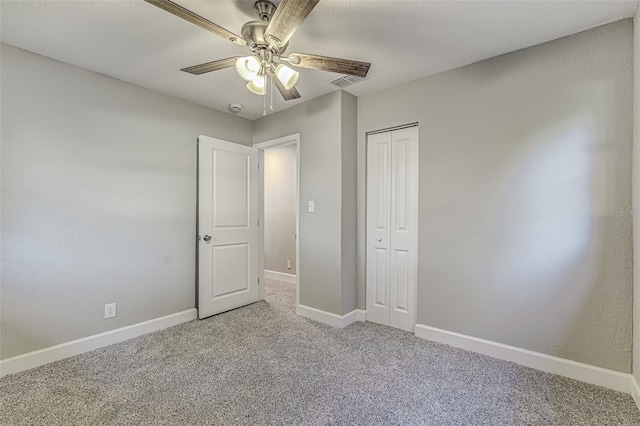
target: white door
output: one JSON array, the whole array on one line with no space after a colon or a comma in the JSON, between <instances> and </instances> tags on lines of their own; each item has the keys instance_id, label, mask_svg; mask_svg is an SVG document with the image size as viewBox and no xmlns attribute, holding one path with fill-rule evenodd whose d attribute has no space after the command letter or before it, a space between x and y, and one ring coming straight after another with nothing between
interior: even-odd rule
<instances>
[{"instance_id":1,"label":"white door","mask_svg":"<svg viewBox=\"0 0 640 426\"><path fill-rule=\"evenodd\" d=\"M198 224L198 311L200 319L258 301L259 297L258 279L259 265L258 194L258 149L200 135L198 142L198 186L199 217Z\"/></svg>"},{"instance_id":2,"label":"white door","mask_svg":"<svg viewBox=\"0 0 640 426\"><path fill-rule=\"evenodd\" d=\"M390 254L390 325L404 330L413 331L417 320L417 275L418 261L417 257L418 243L418 127L411 127L392 132L391 203L391 225L390 234L391 243Z\"/></svg>"},{"instance_id":3,"label":"white door","mask_svg":"<svg viewBox=\"0 0 640 426\"><path fill-rule=\"evenodd\" d=\"M390 249L391 199L390 195L391 187L391 132L369 135L368 140L367 171L367 252L366 275L367 320L382 324L389 325L389 284L390 276L389 253Z\"/></svg>"},{"instance_id":4,"label":"white door","mask_svg":"<svg viewBox=\"0 0 640 426\"><path fill-rule=\"evenodd\" d=\"M416 126L404 129L368 136L367 198L367 320L413 332L416 320L418 227L418 130Z\"/></svg>"}]
</instances>

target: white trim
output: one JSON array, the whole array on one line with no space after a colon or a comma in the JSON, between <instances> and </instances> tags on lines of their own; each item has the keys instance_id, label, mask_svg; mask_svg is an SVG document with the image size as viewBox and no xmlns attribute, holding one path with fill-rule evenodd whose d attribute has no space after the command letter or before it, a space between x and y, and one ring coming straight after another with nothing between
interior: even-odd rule
<instances>
[{"instance_id":1,"label":"white trim","mask_svg":"<svg viewBox=\"0 0 640 426\"><path fill-rule=\"evenodd\" d=\"M508 361L547 372L567 377L584 382L626 393L631 393L631 375L599 367L557 357L524 349L453 332L439 329L417 323L414 334L418 337L483 354L491 357Z\"/></svg>"},{"instance_id":2,"label":"white trim","mask_svg":"<svg viewBox=\"0 0 640 426\"><path fill-rule=\"evenodd\" d=\"M635 377L636 376L631 375L631 394L635 402L638 409L640 410L640 385Z\"/></svg>"},{"instance_id":3,"label":"white trim","mask_svg":"<svg viewBox=\"0 0 640 426\"><path fill-rule=\"evenodd\" d=\"M358 309L356 309L347 314L342 317L342 328L347 326L356 322L366 322L366 311Z\"/></svg>"},{"instance_id":4,"label":"white trim","mask_svg":"<svg viewBox=\"0 0 640 426\"><path fill-rule=\"evenodd\" d=\"M256 143L252 146L258 149L263 150L267 148L281 145L284 146L291 144L298 143L300 139L300 133L296 133L294 134L262 142Z\"/></svg>"},{"instance_id":5,"label":"white trim","mask_svg":"<svg viewBox=\"0 0 640 426\"><path fill-rule=\"evenodd\" d=\"M300 132L290 135L254 144L253 147L259 149L261 152L260 158L261 168L259 189L260 223L264 224L264 171L263 150L270 147L279 146L296 145L296 242L296 264L298 267L296 276L296 307L300 306L300 263L300 228L301 180L301 153ZM263 283L265 278L264 271L264 226L261 226L260 233L260 279ZM260 298L264 300L264 285L260 285Z\"/></svg>"},{"instance_id":6,"label":"white trim","mask_svg":"<svg viewBox=\"0 0 640 426\"><path fill-rule=\"evenodd\" d=\"M258 152L259 163L258 184L258 206L259 210L258 214L259 238L259 254L258 258L259 264L259 275L258 279L259 283L259 300L265 300L265 289L266 283L264 271L264 265L265 261L264 254L264 207L264 151L259 149Z\"/></svg>"},{"instance_id":7,"label":"white trim","mask_svg":"<svg viewBox=\"0 0 640 426\"><path fill-rule=\"evenodd\" d=\"M357 322L357 314L356 310L354 310L346 314L341 317L341 322L339 328L343 328L356 322Z\"/></svg>"},{"instance_id":8,"label":"white trim","mask_svg":"<svg viewBox=\"0 0 640 426\"><path fill-rule=\"evenodd\" d=\"M366 312L361 310L354 310L342 316L307 306L303 305L299 305L296 309L297 314L306 318L338 328L343 328L358 321L364 321L360 318L366 318Z\"/></svg>"},{"instance_id":9,"label":"white trim","mask_svg":"<svg viewBox=\"0 0 640 426\"><path fill-rule=\"evenodd\" d=\"M284 273L268 270L264 270L264 274L265 278L267 278L276 280L288 283L295 284L296 282L296 275Z\"/></svg>"},{"instance_id":10,"label":"white trim","mask_svg":"<svg viewBox=\"0 0 640 426\"><path fill-rule=\"evenodd\" d=\"M136 337L197 319L197 309L193 308L184 311L135 324L68 342L20 355L0 361L0 377L44 365L53 362L127 340Z\"/></svg>"}]
</instances>

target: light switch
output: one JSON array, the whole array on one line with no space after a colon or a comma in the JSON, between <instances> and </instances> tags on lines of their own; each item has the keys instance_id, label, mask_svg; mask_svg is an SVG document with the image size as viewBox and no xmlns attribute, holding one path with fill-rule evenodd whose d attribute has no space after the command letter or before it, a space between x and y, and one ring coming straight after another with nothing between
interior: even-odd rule
<instances>
[{"instance_id":1,"label":"light switch","mask_svg":"<svg viewBox=\"0 0 640 426\"><path fill-rule=\"evenodd\" d=\"M308 204L308 212L311 213L315 212L315 202L312 200L310 200Z\"/></svg>"}]
</instances>

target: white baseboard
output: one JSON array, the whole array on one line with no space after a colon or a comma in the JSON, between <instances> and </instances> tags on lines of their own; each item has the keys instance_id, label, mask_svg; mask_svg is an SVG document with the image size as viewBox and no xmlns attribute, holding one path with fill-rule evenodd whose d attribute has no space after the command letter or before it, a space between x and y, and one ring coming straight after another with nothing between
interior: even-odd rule
<instances>
[{"instance_id":1,"label":"white baseboard","mask_svg":"<svg viewBox=\"0 0 640 426\"><path fill-rule=\"evenodd\" d=\"M362 310L356 309L347 314L342 317L342 324L341 328L345 327L356 322L362 322L366 321L366 311Z\"/></svg>"},{"instance_id":2,"label":"white baseboard","mask_svg":"<svg viewBox=\"0 0 640 426\"><path fill-rule=\"evenodd\" d=\"M632 374L631 379L631 394L639 410L640 410L640 385L635 377Z\"/></svg>"},{"instance_id":3,"label":"white baseboard","mask_svg":"<svg viewBox=\"0 0 640 426\"><path fill-rule=\"evenodd\" d=\"M303 305L299 305L296 310L296 313L301 316L338 328L343 328L357 321L362 321L366 320L366 311L358 310L354 310L342 316L307 306Z\"/></svg>"},{"instance_id":4,"label":"white baseboard","mask_svg":"<svg viewBox=\"0 0 640 426\"><path fill-rule=\"evenodd\" d=\"M553 356L503 344L436 328L420 324L415 326L415 336L475 352L495 358L513 362L518 364L603 387L630 394L631 390L631 375Z\"/></svg>"},{"instance_id":5,"label":"white baseboard","mask_svg":"<svg viewBox=\"0 0 640 426\"><path fill-rule=\"evenodd\" d=\"M278 272L276 271L264 270L264 273L265 279L272 279L293 284L297 283L296 282L296 275Z\"/></svg>"},{"instance_id":6,"label":"white baseboard","mask_svg":"<svg viewBox=\"0 0 640 426\"><path fill-rule=\"evenodd\" d=\"M70 357L146 334L193 320L197 318L197 309L193 308L173 314L124 327L46 348L10 358L0 361L0 377L33 368Z\"/></svg>"}]
</instances>

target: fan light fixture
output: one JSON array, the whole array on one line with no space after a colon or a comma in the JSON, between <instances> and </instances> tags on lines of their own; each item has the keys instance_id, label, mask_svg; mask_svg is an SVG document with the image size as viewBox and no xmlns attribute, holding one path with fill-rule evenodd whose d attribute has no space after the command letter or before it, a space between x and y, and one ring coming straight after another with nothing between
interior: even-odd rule
<instances>
[{"instance_id":1,"label":"fan light fixture","mask_svg":"<svg viewBox=\"0 0 640 426\"><path fill-rule=\"evenodd\" d=\"M276 68L275 72L277 77L284 86L287 91L293 88L297 82L299 77L299 73L291 68L283 64L279 64Z\"/></svg>"},{"instance_id":2,"label":"fan light fixture","mask_svg":"<svg viewBox=\"0 0 640 426\"><path fill-rule=\"evenodd\" d=\"M248 81L247 88L253 93L259 95L266 95L266 70L270 70L282 84L286 90L291 90L297 82L299 77L299 73L286 65L281 63L277 65L270 59L263 60L256 56L238 57L235 62L235 68L239 76L246 81Z\"/></svg>"},{"instance_id":3,"label":"fan light fixture","mask_svg":"<svg viewBox=\"0 0 640 426\"><path fill-rule=\"evenodd\" d=\"M259 59L255 56L249 56L236 59L235 63L235 67L237 72L240 77L247 81L252 81L258 74L260 70L261 66Z\"/></svg>"},{"instance_id":4,"label":"fan light fixture","mask_svg":"<svg viewBox=\"0 0 640 426\"><path fill-rule=\"evenodd\" d=\"M256 75L251 81L247 83L248 90L257 95L266 95L266 78L264 74L260 75Z\"/></svg>"}]
</instances>

